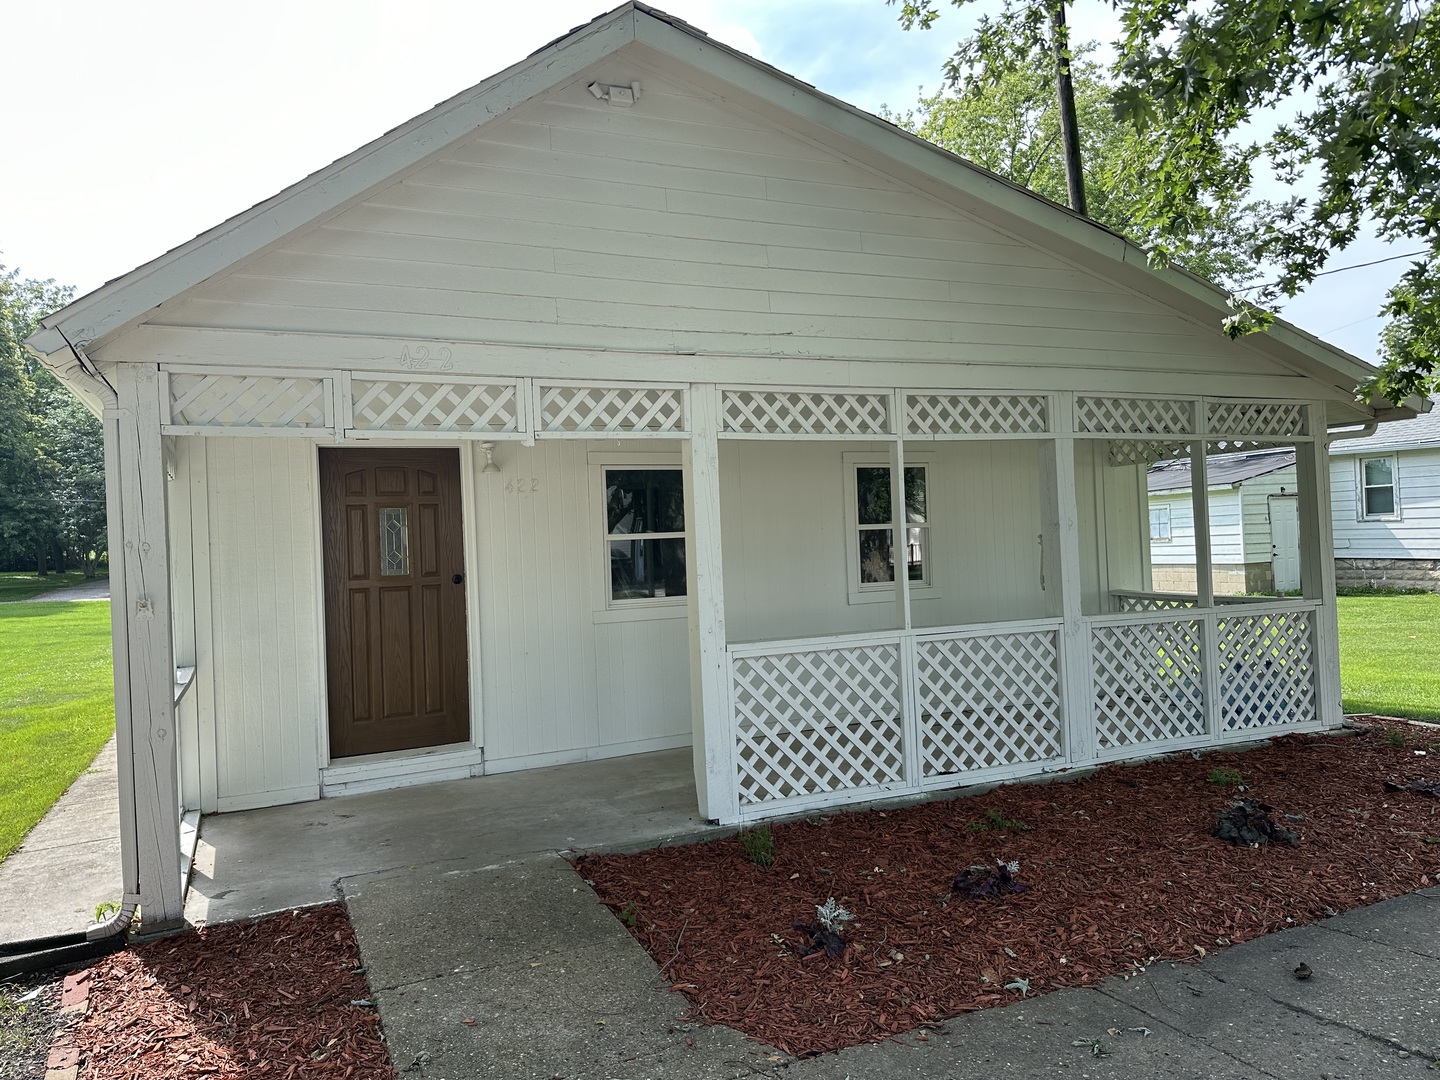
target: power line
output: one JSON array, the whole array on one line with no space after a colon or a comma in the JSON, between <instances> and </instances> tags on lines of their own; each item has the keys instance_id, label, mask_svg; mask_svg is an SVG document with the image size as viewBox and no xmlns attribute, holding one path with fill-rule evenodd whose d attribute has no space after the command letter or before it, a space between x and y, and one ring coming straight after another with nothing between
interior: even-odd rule
<instances>
[{"instance_id":1,"label":"power line","mask_svg":"<svg viewBox=\"0 0 1440 1080\"><path fill-rule=\"evenodd\" d=\"M1402 259L1410 258L1429 253L1427 248L1415 252L1387 257L1357 264L1329 269L1319 272L1313 276L1318 277L1355 269L1368 267ZM1241 293L1267 287L1277 282L1269 282L1231 290L1236 293Z\"/></svg>"}]
</instances>

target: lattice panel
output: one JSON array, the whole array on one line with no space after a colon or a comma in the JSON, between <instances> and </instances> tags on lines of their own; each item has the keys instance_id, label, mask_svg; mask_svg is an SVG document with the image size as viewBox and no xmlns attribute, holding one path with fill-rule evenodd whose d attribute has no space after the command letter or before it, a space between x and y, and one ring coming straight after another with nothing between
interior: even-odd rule
<instances>
[{"instance_id":1,"label":"lattice panel","mask_svg":"<svg viewBox=\"0 0 1440 1080\"><path fill-rule=\"evenodd\" d=\"M171 424L194 427L300 429L326 427L327 381L319 378L221 375L170 372Z\"/></svg>"},{"instance_id":2,"label":"lattice panel","mask_svg":"<svg viewBox=\"0 0 1440 1080\"><path fill-rule=\"evenodd\" d=\"M1224 402L1212 401L1207 404L1207 431L1211 436L1267 437L1305 436L1307 432L1305 407L1297 404L1270 404L1247 402Z\"/></svg>"},{"instance_id":3,"label":"lattice panel","mask_svg":"<svg viewBox=\"0 0 1440 1080\"><path fill-rule=\"evenodd\" d=\"M1146 612L1168 610L1178 610L1195 607L1197 603L1197 598L1160 596L1141 593L1115 593L1121 612Z\"/></svg>"},{"instance_id":4,"label":"lattice panel","mask_svg":"<svg viewBox=\"0 0 1440 1080\"><path fill-rule=\"evenodd\" d=\"M900 781L904 777L898 644L881 644L734 658L732 666L736 761L740 803L744 805Z\"/></svg>"},{"instance_id":5,"label":"lattice panel","mask_svg":"<svg viewBox=\"0 0 1440 1080\"><path fill-rule=\"evenodd\" d=\"M353 429L363 431L447 432L511 432L520 430L517 389L514 384L477 384L404 380L375 380L351 378Z\"/></svg>"},{"instance_id":6,"label":"lattice panel","mask_svg":"<svg viewBox=\"0 0 1440 1080\"><path fill-rule=\"evenodd\" d=\"M678 388L588 385L546 385L540 388L541 398L540 429L545 432L682 432L685 428L685 410L684 391Z\"/></svg>"},{"instance_id":7,"label":"lattice panel","mask_svg":"<svg viewBox=\"0 0 1440 1080\"><path fill-rule=\"evenodd\" d=\"M1199 622L1183 620L1100 626L1092 631L1092 669L1097 747L1101 751L1202 734L1205 730L1202 681L1201 631Z\"/></svg>"},{"instance_id":8,"label":"lattice panel","mask_svg":"<svg viewBox=\"0 0 1440 1080\"><path fill-rule=\"evenodd\" d=\"M793 391L724 390L722 410L724 431L746 433L813 435L882 435L889 431L889 397L882 394Z\"/></svg>"},{"instance_id":9,"label":"lattice panel","mask_svg":"<svg viewBox=\"0 0 1440 1080\"><path fill-rule=\"evenodd\" d=\"M923 639L916 644L923 774L927 777L967 772L1021 763L1050 761L1064 755L1060 701L1057 636L1054 630L978 637Z\"/></svg>"},{"instance_id":10,"label":"lattice panel","mask_svg":"<svg viewBox=\"0 0 1440 1080\"><path fill-rule=\"evenodd\" d=\"M1148 465L1161 461L1188 458L1190 454L1190 444L1186 442L1180 443L1161 440L1113 440L1108 440L1108 460L1111 465L1118 466L1141 464Z\"/></svg>"},{"instance_id":11,"label":"lattice panel","mask_svg":"<svg viewBox=\"0 0 1440 1080\"><path fill-rule=\"evenodd\" d=\"M1316 719L1313 623L1310 611L1223 617L1218 623L1221 711L1224 728L1234 731L1277 725L1306 723Z\"/></svg>"},{"instance_id":12,"label":"lattice panel","mask_svg":"<svg viewBox=\"0 0 1440 1080\"><path fill-rule=\"evenodd\" d=\"M1195 402L1187 400L1080 396L1075 400L1075 425L1078 432L1146 435L1189 435L1195 431Z\"/></svg>"},{"instance_id":13,"label":"lattice panel","mask_svg":"<svg viewBox=\"0 0 1440 1080\"><path fill-rule=\"evenodd\" d=\"M906 434L925 435L975 434L1020 434L1043 433L1048 430L1047 399L1040 395L978 395L924 393L906 395Z\"/></svg>"}]
</instances>

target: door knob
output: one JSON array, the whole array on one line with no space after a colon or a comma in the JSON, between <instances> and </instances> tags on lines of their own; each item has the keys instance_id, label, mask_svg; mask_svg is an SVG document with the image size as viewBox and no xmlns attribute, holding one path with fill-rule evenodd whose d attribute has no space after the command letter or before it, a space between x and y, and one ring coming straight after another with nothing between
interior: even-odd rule
<instances>
[{"instance_id":1,"label":"door knob","mask_svg":"<svg viewBox=\"0 0 1440 1080\"><path fill-rule=\"evenodd\" d=\"M452 583L458 585L463 583L463 575L458 573L452 576Z\"/></svg>"}]
</instances>

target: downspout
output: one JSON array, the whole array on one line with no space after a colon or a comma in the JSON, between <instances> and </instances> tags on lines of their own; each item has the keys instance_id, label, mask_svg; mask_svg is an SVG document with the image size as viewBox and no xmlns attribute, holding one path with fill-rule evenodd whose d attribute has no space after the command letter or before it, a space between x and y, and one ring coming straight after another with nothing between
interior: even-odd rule
<instances>
[{"instance_id":1,"label":"downspout","mask_svg":"<svg viewBox=\"0 0 1440 1080\"><path fill-rule=\"evenodd\" d=\"M123 948L140 901L137 819L135 809L134 759L129 710L116 707L116 723L122 886L121 906L113 915L80 931L0 944L0 980L24 972L37 971L96 958ZM73 362L59 363L31 346L43 363L68 385L84 379L103 405L104 454L107 465L107 529L109 538L112 596L117 582L120 587L121 610L116 610L112 600L112 637L123 654L115 656L115 663L128 662L128 644L124 644L128 612L124 611L124 561L113 556L124 551L124 530L117 484L110 482L110 470L118 459L118 398L114 389L85 354L56 327L56 332L73 357Z\"/></svg>"}]
</instances>

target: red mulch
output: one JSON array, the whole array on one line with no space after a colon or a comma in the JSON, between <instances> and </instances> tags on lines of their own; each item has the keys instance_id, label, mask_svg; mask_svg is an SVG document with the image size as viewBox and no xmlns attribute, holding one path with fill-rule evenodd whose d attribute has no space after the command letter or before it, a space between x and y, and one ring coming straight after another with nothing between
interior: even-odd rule
<instances>
[{"instance_id":1,"label":"red mulch","mask_svg":"<svg viewBox=\"0 0 1440 1080\"><path fill-rule=\"evenodd\" d=\"M1031 994L1088 984L1162 960L1195 960L1222 947L1422 888L1440 881L1440 799L1385 790L1385 782L1440 777L1440 730L1397 724L1360 735L1286 736L1265 747L1111 767L1075 782L1006 785L983 796L774 825L776 856L771 868L751 864L734 838L697 845L583 858L576 865L612 910L634 905L634 933L689 1002L692 1018L732 1026L792 1054L809 1054L860 1044L1022 997L1005 985L1026 978ZM1211 836L1217 814L1233 796L1206 779L1212 769L1239 769L1246 783L1245 796L1273 805L1277 821L1300 833L1299 846L1234 847ZM832 896L854 915L843 956L797 955L806 936L791 923L815 921L815 906ZM966 900L950 893L958 870L1017 859L1026 892L996 900ZM1032 828L1022 833L968 828L991 808ZM1388 746L1384 731L1401 730L1408 747Z\"/></svg>"},{"instance_id":2,"label":"red mulch","mask_svg":"<svg viewBox=\"0 0 1440 1080\"><path fill-rule=\"evenodd\" d=\"M95 965L88 1014L72 1033L81 1053L81 1076L119 1080L159 1080L198 1077L352 1078L356 1080L390 1080L395 1077L374 1007L352 1003L370 998L358 948L343 905L331 904L244 923L215 926L142 945Z\"/></svg>"}]
</instances>

